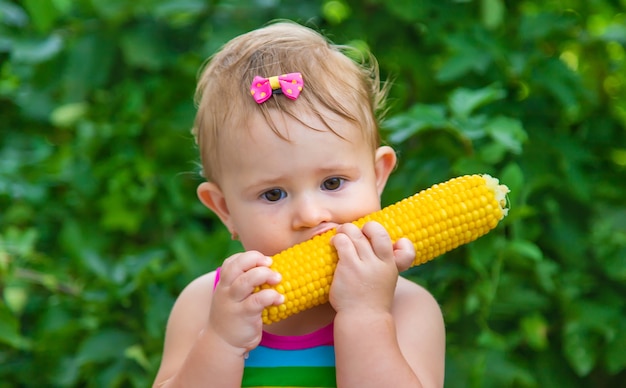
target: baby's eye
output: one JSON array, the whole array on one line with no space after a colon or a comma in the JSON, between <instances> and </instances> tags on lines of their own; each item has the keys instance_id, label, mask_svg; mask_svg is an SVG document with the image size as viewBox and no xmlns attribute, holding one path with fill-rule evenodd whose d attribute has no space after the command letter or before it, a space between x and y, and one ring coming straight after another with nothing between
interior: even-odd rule
<instances>
[{"instance_id":1,"label":"baby's eye","mask_svg":"<svg viewBox=\"0 0 626 388\"><path fill-rule=\"evenodd\" d=\"M328 179L324 181L322 185L323 189L331 191L338 190L342 185L344 181L344 179L342 178L334 177Z\"/></svg>"},{"instance_id":2,"label":"baby's eye","mask_svg":"<svg viewBox=\"0 0 626 388\"><path fill-rule=\"evenodd\" d=\"M280 189L275 188L277 189L272 189L265 192L261 195L261 197L270 202L275 202L280 200L286 197L287 193Z\"/></svg>"}]
</instances>

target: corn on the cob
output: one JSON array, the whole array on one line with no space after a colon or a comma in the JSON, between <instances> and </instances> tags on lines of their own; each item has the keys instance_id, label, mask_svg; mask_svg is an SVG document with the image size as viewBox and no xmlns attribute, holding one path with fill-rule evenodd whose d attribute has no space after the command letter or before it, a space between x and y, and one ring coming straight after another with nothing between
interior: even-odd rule
<instances>
[{"instance_id":1,"label":"corn on the cob","mask_svg":"<svg viewBox=\"0 0 626 388\"><path fill-rule=\"evenodd\" d=\"M463 244L470 242L491 231L507 213L506 196L509 190L505 185L500 185L497 179L485 174L461 176L433 186L374 213L368 215L354 222L359 228L369 221L377 221L385 227L394 242L402 237L408 237L413 243L417 251L412 267L427 262ZM334 229L312 239L291 247L275 255L271 268L282 274L282 282L272 287L285 296L284 304L265 308L262 317L264 323L269 324L288 317L296 313L328 301L329 290L338 258L335 249L330 243L331 237L336 233ZM261 288L270 288L265 285Z\"/></svg>"}]
</instances>

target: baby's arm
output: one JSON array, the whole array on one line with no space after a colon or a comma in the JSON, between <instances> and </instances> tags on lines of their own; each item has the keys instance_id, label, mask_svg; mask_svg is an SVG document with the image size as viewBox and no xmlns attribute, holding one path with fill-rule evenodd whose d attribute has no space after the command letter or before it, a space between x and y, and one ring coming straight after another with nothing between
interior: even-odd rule
<instances>
[{"instance_id":1,"label":"baby's arm","mask_svg":"<svg viewBox=\"0 0 626 388\"><path fill-rule=\"evenodd\" d=\"M405 269L415 256L412 245L405 240L392 244L386 231L378 223L368 223L360 230L352 225L342 225L333 241L340 257L331 289L330 300L337 313L335 320L335 338L337 381L339 386L378 387L382 386L405 387L443 387L445 347L445 333L441 311L433 297L421 287L405 279L398 277L398 268Z\"/></svg>"},{"instance_id":2,"label":"baby's arm","mask_svg":"<svg viewBox=\"0 0 626 388\"><path fill-rule=\"evenodd\" d=\"M154 383L155 387L199 386L208 387L240 387L242 378L245 354L257 346L261 339L262 327L261 312L264 307L282 302L282 296L273 290L264 290L254 294L255 287L265 283L274 284L280 280L280 275L268 269L271 259L253 251L234 255L225 261L220 271L220 281L214 291L215 272L205 275L195 280L185 288L174 305L167 326L162 362Z\"/></svg>"}]
</instances>

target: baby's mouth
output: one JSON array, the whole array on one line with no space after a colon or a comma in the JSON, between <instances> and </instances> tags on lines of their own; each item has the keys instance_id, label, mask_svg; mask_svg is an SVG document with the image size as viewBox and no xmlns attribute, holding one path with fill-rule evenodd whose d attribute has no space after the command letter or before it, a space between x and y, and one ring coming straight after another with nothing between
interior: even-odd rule
<instances>
[{"instance_id":1,"label":"baby's mouth","mask_svg":"<svg viewBox=\"0 0 626 388\"><path fill-rule=\"evenodd\" d=\"M312 237L313 237L324 234L330 230L334 229L338 226L336 224L332 224L330 223L319 227L316 229Z\"/></svg>"}]
</instances>

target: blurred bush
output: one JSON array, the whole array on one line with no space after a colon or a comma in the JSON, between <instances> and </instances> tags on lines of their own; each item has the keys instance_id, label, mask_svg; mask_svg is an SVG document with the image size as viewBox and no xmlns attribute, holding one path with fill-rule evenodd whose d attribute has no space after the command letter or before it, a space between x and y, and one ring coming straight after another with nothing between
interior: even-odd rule
<instances>
[{"instance_id":1,"label":"blurred bush","mask_svg":"<svg viewBox=\"0 0 626 388\"><path fill-rule=\"evenodd\" d=\"M0 349L0 386L149 386L158 367L166 318L177 295L191 279L216 267L224 257L238 250L218 220L194 198L199 181L196 150L189 132L195 111L192 100L198 68L228 39L278 18L289 18L321 30L334 41L370 49L378 56L384 77L393 81L389 113L383 129L386 139L399 151L400 163L383 198L385 205L451 176L469 173L491 173L512 189L510 214L501 226L486 237L404 274L430 289L442 305L447 325L447 387L615 386L626 378L626 211L626 2L622 0L505 1L369 0L294 1L108 0L0 1Z\"/></svg>"}]
</instances>

